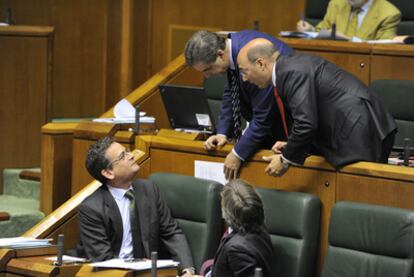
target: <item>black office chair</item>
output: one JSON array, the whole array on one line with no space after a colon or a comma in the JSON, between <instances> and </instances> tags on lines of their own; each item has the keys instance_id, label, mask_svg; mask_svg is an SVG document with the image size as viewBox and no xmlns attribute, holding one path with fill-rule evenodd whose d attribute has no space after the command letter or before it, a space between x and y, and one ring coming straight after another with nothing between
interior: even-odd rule
<instances>
[{"instance_id":1,"label":"black office chair","mask_svg":"<svg viewBox=\"0 0 414 277\"><path fill-rule=\"evenodd\" d=\"M374 92L378 93L378 94L396 121L398 128L398 132L395 137L394 148L397 149L402 149L404 145L404 138L410 138L413 143L414 139L414 109L413 105L414 101L414 80L375 80L370 85Z\"/></svg>"},{"instance_id":2,"label":"black office chair","mask_svg":"<svg viewBox=\"0 0 414 277\"><path fill-rule=\"evenodd\" d=\"M199 179L194 177L169 173L156 173L148 177L159 187L161 195L163 199L169 207L173 216L187 237L197 272L200 270L201 265L205 260L213 258L219 244L223 231L224 225L221 214L220 199L220 193L223 185L214 181Z\"/></svg>"},{"instance_id":3,"label":"black office chair","mask_svg":"<svg viewBox=\"0 0 414 277\"><path fill-rule=\"evenodd\" d=\"M282 191L271 189L260 189L256 189L261 197L264 206L265 214L265 222L271 237L272 243L274 248L276 276L291 277L307 277L314 276L315 272L319 241L321 205L319 198L313 195L303 193Z\"/></svg>"},{"instance_id":4,"label":"black office chair","mask_svg":"<svg viewBox=\"0 0 414 277\"><path fill-rule=\"evenodd\" d=\"M414 277L414 211L388 207L349 202L338 202L334 207L332 211L329 228L328 249L325 259L322 273L322 277L389 277L393 276L404 277Z\"/></svg>"}]
</instances>

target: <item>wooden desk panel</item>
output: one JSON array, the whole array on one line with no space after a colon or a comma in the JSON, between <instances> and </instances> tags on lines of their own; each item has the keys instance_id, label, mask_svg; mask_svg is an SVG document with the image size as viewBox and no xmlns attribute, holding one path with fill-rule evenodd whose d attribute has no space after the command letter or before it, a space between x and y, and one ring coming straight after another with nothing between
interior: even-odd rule
<instances>
[{"instance_id":1,"label":"wooden desk panel","mask_svg":"<svg viewBox=\"0 0 414 277\"><path fill-rule=\"evenodd\" d=\"M387 55L379 54L374 54L371 59L371 81L379 79L385 79L408 80L414 80L414 56Z\"/></svg>"}]
</instances>

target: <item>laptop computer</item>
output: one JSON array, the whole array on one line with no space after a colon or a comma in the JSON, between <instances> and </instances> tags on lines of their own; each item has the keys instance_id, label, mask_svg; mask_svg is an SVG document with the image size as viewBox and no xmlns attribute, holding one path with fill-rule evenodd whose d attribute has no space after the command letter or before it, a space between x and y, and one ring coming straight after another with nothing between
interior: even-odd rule
<instances>
[{"instance_id":1,"label":"laptop computer","mask_svg":"<svg viewBox=\"0 0 414 277\"><path fill-rule=\"evenodd\" d=\"M159 85L160 91L170 124L172 128L188 131L197 131L211 133L215 130L205 91L200 87L183 86L173 85Z\"/></svg>"}]
</instances>

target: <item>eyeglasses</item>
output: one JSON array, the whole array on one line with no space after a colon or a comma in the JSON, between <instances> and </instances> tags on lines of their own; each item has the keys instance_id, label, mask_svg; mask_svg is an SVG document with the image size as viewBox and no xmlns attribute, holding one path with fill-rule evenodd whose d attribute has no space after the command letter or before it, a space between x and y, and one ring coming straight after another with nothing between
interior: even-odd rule
<instances>
[{"instance_id":1,"label":"eyeglasses","mask_svg":"<svg viewBox=\"0 0 414 277\"><path fill-rule=\"evenodd\" d=\"M129 153L130 155L131 153L130 149L125 149L125 150L121 152L121 153L116 160L113 161L108 164L108 168L112 167L112 165L123 160L125 160L125 159Z\"/></svg>"}]
</instances>

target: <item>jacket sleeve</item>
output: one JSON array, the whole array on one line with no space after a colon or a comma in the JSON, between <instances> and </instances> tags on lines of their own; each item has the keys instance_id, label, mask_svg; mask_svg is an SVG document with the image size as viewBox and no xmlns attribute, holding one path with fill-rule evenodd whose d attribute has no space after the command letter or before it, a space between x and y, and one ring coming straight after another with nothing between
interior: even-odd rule
<instances>
[{"instance_id":1,"label":"jacket sleeve","mask_svg":"<svg viewBox=\"0 0 414 277\"><path fill-rule=\"evenodd\" d=\"M375 39L377 40L386 39L391 39L395 37L396 35L397 27L401 19L401 13L398 11L396 11L391 14L385 18L377 30Z\"/></svg>"},{"instance_id":2,"label":"jacket sleeve","mask_svg":"<svg viewBox=\"0 0 414 277\"><path fill-rule=\"evenodd\" d=\"M233 245L227 252L227 257L229 265L231 271L235 277L250 277L254 275L255 268L259 266L256 258L252 256L248 249L244 249L246 248Z\"/></svg>"},{"instance_id":3,"label":"jacket sleeve","mask_svg":"<svg viewBox=\"0 0 414 277\"><path fill-rule=\"evenodd\" d=\"M107 235L103 217L102 216L102 211L98 211L86 203L82 203L78 210L78 215L80 234L80 239L87 258L95 262L107 260L115 258L115 254L111 247L111 239Z\"/></svg>"},{"instance_id":4,"label":"jacket sleeve","mask_svg":"<svg viewBox=\"0 0 414 277\"><path fill-rule=\"evenodd\" d=\"M341 10L338 9L336 1L330 1L328 5L327 10L324 17L322 21L318 23L315 27L315 30L318 32L323 29L331 29L332 24L336 22L336 15L337 17L338 13L341 13Z\"/></svg>"},{"instance_id":5,"label":"jacket sleeve","mask_svg":"<svg viewBox=\"0 0 414 277\"><path fill-rule=\"evenodd\" d=\"M287 104L289 110L290 110L293 122L286 147L282 151L283 156L287 159L298 164L303 164L307 154L316 134L318 126L318 113L317 92L315 88L315 81L312 74L306 74L294 71L290 71L279 76L278 77L278 87L285 105Z\"/></svg>"},{"instance_id":6,"label":"jacket sleeve","mask_svg":"<svg viewBox=\"0 0 414 277\"><path fill-rule=\"evenodd\" d=\"M163 200L161 199L158 187L154 184L154 196L156 200L159 217L160 225L160 236L162 241L165 245L170 253L173 259L180 262L181 269L182 268L194 267L194 265L190 249L185 235L179 227L176 221L172 218L170 210Z\"/></svg>"}]
</instances>

